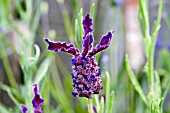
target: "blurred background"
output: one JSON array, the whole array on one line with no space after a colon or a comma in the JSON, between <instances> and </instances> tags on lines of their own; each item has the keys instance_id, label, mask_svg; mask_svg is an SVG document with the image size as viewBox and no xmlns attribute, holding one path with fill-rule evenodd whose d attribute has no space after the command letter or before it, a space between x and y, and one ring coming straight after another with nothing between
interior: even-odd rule
<instances>
[{"instance_id":1,"label":"blurred background","mask_svg":"<svg viewBox=\"0 0 170 113\"><path fill-rule=\"evenodd\" d=\"M147 113L146 108L140 97L131 84L128 78L124 63L124 58L125 52L128 53L130 66L136 75L146 95L148 90L146 75L143 69L146 61L143 46L143 36L140 28L138 11L139 9L138 0L0 0L0 113L17 113L21 112L19 106L22 103L26 105L31 109L31 101L33 97L32 90L32 84L35 83L39 84L41 96L45 99L45 103L43 106L44 113L87 113L87 103L85 98L75 97L77 98L72 97L71 93L73 90L71 77L70 75L72 71L71 62L71 56L66 53L58 52L52 52L47 50L47 45L44 41L44 37L54 41L66 41L69 43L75 43L75 19L78 19L78 24L81 25L81 13L84 15L94 7L93 25L95 41L97 45L102 36L106 34L109 30L114 30L113 38L110 47L105 51L100 54L98 61L102 70L103 84L104 88L101 92L99 98L105 94L105 71L109 72L111 80L111 89L114 90L115 94L113 109L113 113ZM161 87L163 91L167 88L170 78L170 37L170 0L163 0L163 10L161 20L161 28L158 35L156 45L154 57L154 67L158 70L161 82ZM156 20L159 1L157 0L149 0L148 8L149 10L149 20L150 26L153 26L155 18ZM163 106L164 113L170 113L170 94L168 89Z\"/></svg>"}]
</instances>

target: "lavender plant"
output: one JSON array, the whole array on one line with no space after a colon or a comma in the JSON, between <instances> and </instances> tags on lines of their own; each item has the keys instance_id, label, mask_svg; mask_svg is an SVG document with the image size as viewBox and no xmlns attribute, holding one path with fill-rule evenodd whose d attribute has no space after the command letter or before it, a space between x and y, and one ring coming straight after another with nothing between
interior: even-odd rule
<instances>
[{"instance_id":1,"label":"lavender plant","mask_svg":"<svg viewBox=\"0 0 170 113\"><path fill-rule=\"evenodd\" d=\"M93 32L92 25L92 20L89 13L86 13L82 23L83 25L84 30L84 34L82 44L82 49L83 47L81 54L80 51L72 44L68 44L65 42L53 42L46 38L45 37L45 41L49 44L48 49L48 50L57 51L61 51L66 52L72 55L73 55L72 62L72 67L73 71L71 75L73 80L73 86L76 90L77 91L71 93L74 97L77 95L81 97L85 97L89 99L93 98L92 97L92 94L99 94L99 93L102 88L102 84L100 68L98 67L97 62L94 55L101 51L105 49L109 46L112 36L113 31L109 31L106 35L101 38L100 43L95 46L92 49L92 43L94 42L94 38L92 32ZM90 112L92 112L92 108L90 108Z\"/></svg>"},{"instance_id":2,"label":"lavender plant","mask_svg":"<svg viewBox=\"0 0 170 113\"><path fill-rule=\"evenodd\" d=\"M59 10L53 12L52 1L30 0L0 0L0 62L2 61L0 72L0 94L4 98L0 98L0 113L18 113L22 111L31 113L35 112L54 113L86 113L87 111L86 99L88 99L89 112L100 113L116 113L132 111L131 113L137 112L138 113L160 113L162 112L169 113L169 101L168 97L170 86L169 71L170 73L169 59L170 55L168 51L169 45L166 50L161 47L161 43L155 46L157 35L160 28L162 4L160 0L158 15L152 30L150 26L148 7L148 0L139 0L139 21L141 25L141 32L143 36L146 59L146 64L144 68L146 75L141 78L140 73L134 73L131 69L126 55L125 63L119 64L122 60L119 56L120 50L123 55L122 48L123 43L119 43L124 34L123 29L125 23L123 22L124 8L125 0L110 0L110 4L106 1L104 1L104 8L107 3L107 8L109 15L103 13L103 2L99 1L91 1L63 0L55 0ZM51 15L55 16L57 12L57 18L63 17L63 21L56 27L61 27L63 23L65 34L68 38L63 40L67 40L75 45L64 42L53 42L54 36L49 35L53 26L51 26ZM49 45L49 49L53 51L61 51L66 52L72 55L72 72L70 77L61 75L69 75L70 73L67 67L68 63L64 63L63 58L60 58L62 54L54 53L44 50L45 46L46 46L42 37L49 37L49 39L44 39ZM93 46L94 38L100 31L108 29L108 24L116 29L117 32L112 45L111 43L113 31L109 31L100 41L96 46ZM21 81L16 80L17 75L12 68L13 63L8 59L12 54L18 55L17 56L21 72L23 77ZM155 48L160 48L160 53L158 66L154 67L153 53ZM104 55L105 53L109 56L108 68L100 65L100 61ZM86 10L89 8L86 3L90 3L95 2L96 6L93 4L90 12L84 18L82 6ZM17 42L11 41L11 36L7 35L12 29L16 35ZM38 85L34 85L34 99L32 100L33 95L32 90L32 83L41 84L41 93L42 99L38 90ZM106 51L100 56L101 51L106 49L109 45L110 52ZM56 29L57 38L61 39L60 34ZM127 81L126 71L131 82ZM121 5L121 7L109 7L115 5L117 6ZM70 94L72 90L71 84L75 90ZM103 22L106 15L107 22ZM21 29L19 22L23 25ZM95 30L93 33L92 25ZM162 106L164 101L164 109ZM92 24L95 20L95 25ZM28 33L23 32L28 30ZM121 45L120 48L116 45ZM108 72L104 73L106 69ZM132 100L135 102L131 104Z\"/></svg>"},{"instance_id":3,"label":"lavender plant","mask_svg":"<svg viewBox=\"0 0 170 113\"><path fill-rule=\"evenodd\" d=\"M139 0L139 19L140 25L143 21L144 25L144 27L143 29L141 24L140 28L141 26L141 30L144 35L144 47L147 60L145 67L145 71L148 79L149 85L149 91L146 97L144 93L144 92L139 82L136 77L135 73L131 70L128 61L128 57L126 54L125 62L128 74L131 81L135 89L138 93L147 107L151 112L152 113L162 113L162 106L164 98L163 99L160 81L160 78L156 70L154 70L154 54L156 43L157 37L161 24L162 3L162 0L159 0L159 5L158 10L157 19L154 24L153 27L151 34L150 33L148 9L147 6L148 2L147 0L141 1L143 0Z\"/></svg>"}]
</instances>

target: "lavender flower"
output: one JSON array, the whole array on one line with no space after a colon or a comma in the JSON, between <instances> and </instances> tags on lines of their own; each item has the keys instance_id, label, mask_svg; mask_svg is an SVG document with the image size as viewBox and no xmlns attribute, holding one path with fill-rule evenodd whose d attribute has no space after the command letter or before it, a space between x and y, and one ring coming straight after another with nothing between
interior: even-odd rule
<instances>
[{"instance_id":1,"label":"lavender flower","mask_svg":"<svg viewBox=\"0 0 170 113\"><path fill-rule=\"evenodd\" d=\"M65 42L53 42L46 38L45 37L45 41L49 44L48 46L48 50L57 51L61 51L66 52L72 55L73 55L71 62L72 62L72 69L73 71L71 75L73 80L73 86L76 91L72 92L72 95L75 97L77 95L81 97L92 98L92 94L98 94L101 90L103 88L102 85L101 74L100 69L98 66L96 59L94 55L101 51L105 49L109 46L112 36L113 31L109 31L106 35L101 38L100 43L93 47L92 44L94 42L94 38L92 32L93 32L92 25L92 20L90 17L89 13L87 13L84 18L82 23L83 25L84 30L84 34L82 44L83 48L81 54L79 51L73 44L68 44Z\"/></svg>"},{"instance_id":2,"label":"lavender flower","mask_svg":"<svg viewBox=\"0 0 170 113\"><path fill-rule=\"evenodd\" d=\"M33 85L34 89L34 97L32 101L33 106L34 110L34 113L42 113L41 110L42 104L44 103L44 99L40 98L40 94L39 93L37 84L35 84Z\"/></svg>"},{"instance_id":3,"label":"lavender flower","mask_svg":"<svg viewBox=\"0 0 170 113\"><path fill-rule=\"evenodd\" d=\"M20 106L22 111L22 113L27 113L28 109L25 105L21 104Z\"/></svg>"},{"instance_id":4,"label":"lavender flower","mask_svg":"<svg viewBox=\"0 0 170 113\"><path fill-rule=\"evenodd\" d=\"M38 89L38 85L37 84L33 84L34 90L34 97L32 101L33 107L34 109L34 113L42 113L41 109L43 102L44 104L44 99L39 97L41 96L40 95ZM21 107L20 105L22 112L23 113L27 113L27 109L28 110L26 106L21 104Z\"/></svg>"}]
</instances>

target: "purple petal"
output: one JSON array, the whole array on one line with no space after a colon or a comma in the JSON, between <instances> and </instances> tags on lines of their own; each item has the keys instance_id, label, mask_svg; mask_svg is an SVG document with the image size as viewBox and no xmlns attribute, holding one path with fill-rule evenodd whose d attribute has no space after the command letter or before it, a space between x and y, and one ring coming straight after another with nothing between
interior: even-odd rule
<instances>
[{"instance_id":1,"label":"purple petal","mask_svg":"<svg viewBox=\"0 0 170 113\"><path fill-rule=\"evenodd\" d=\"M22 111L22 113L27 113L28 109L25 105L21 104L20 106Z\"/></svg>"},{"instance_id":2,"label":"purple petal","mask_svg":"<svg viewBox=\"0 0 170 113\"><path fill-rule=\"evenodd\" d=\"M79 50L76 48L75 48L73 44L68 44L65 42L53 42L46 38L44 40L49 44L48 49L48 50L57 51L61 51L66 52L70 54L75 55L75 56L79 54Z\"/></svg>"},{"instance_id":3,"label":"purple petal","mask_svg":"<svg viewBox=\"0 0 170 113\"><path fill-rule=\"evenodd\" d=\"M93 41L94 41L93 35L90 33L88 33L83 40L82 46L83 46L82 56L86 56L89 50L91 50Z\"/></svg>"},{"instance_id":4,"label":"purple petal","mask_svg":"<svg viewBox=\"0 0 170 113\"><path fill-rule=\"evenodd\" d=\"M32 101L33 106L34 110L34 113L42 113L41 109L43 102L44 104L44 99L39 97L41 96L40 95L38 89L38 85L36 84L33 85L34 89L34 97Z\"/></svg>"},{"instance_id":5,"label":"purple petal","mask_svg":"<svg viewBox=\"0 0 170 113\"><path fill-rule=\"evenodd\" d=\"M72 92L72 94L74 97L79 94L76 92Z\"/></svg>"},{"instance_id":6,"label":"purple petal","mask_svg":"<svg viewBox=\"0 0 170 113\"><path fill-rule=\"evenodd\" d=\"M90 80L95 80L95 75L90 75Z\"/></svg>"},{"instance_id":7,"label":"purple petal","mask_svg":"<svg viewBox=\"0 0 170 113\"><path fill-rule=\"evenodd\" d=\"M93 109L94 113L97 113L97 110L95 106L93 104Z\"/></svg>"},{"instance_id":8,"label":"purple petal","mask_svg":"<svg viewBox=\"0 0 170 113\"><path fill-rule=\"evenodd\" d=\"M84 37L90 32L94 31L93 30L91 27L92 25L92 19L90 18L90 14L88 13L87 12L83 20L82 25L83 23L84 33Z\"/></svg>"},{"instance_id":9,"label":"purple petal","mask_svg":"<svg viewBox=\"0 0 170 113\"><path fill-rule=\"evenodd\" d=\"M110 42L112 38L113 31L111 31L106 34L108 35L103 36L101 40L100 39L100 43L96 45L93 49L88 55L90 57L105 49L110 45Z\"/></svg>"}]
</instances>

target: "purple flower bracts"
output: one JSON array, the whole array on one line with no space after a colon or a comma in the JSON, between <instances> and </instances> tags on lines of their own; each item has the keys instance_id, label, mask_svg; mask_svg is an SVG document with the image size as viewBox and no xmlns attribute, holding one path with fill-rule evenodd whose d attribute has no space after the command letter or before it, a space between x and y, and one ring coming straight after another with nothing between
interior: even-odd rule
<instances>
[{"instance_id":1,"label":"purple flower bracts","mask_svg":"<svg viewBox=\"0 0 170 113\"><path fill-rule=\"evenodd\" d=\"M25 105L21 104L20 106L22 111L22 113L27 113L28 109Z\"/></svg>"},{"instance_id":2,"label":"purple flower bracts","mask_svg":"<svg viewBox=\"0 0 170 113\"><path fill-rule=\"evenodd\" d=\"M100 43L95 46L91 52L89 52L88 56L90 57L105 49L110 45L110 42L112 38L113 31L111 31L106 34L108 35L103 36L101 40L100 39Z\"/></svg>"},{"instance_id":3,"label":"purple flower bracts","mask_svg":"<svg viewBox=\"0 0 170 113\"><path fill-rule=\"evenodd\" d=\"M84 39L85 37L88 33L93 31L94 30L90 27L94 24L92 24L92 19L90 18L90 14L88 13L87 12L84 18L83 17L83 22L82 22L84 30Z\"/></svg>"},{"instance_id":4,"label":"purple flower bracts","mask_svg":"<svg viewBox=\"0 0 170 113\"><path fill-rule=\"evenodd\" d=\"M81 54L83 55L81 56L86 56L89 50L90 51L92 47L92 44L94 40L93 34L89 33L88 33L83 40L82 44L83 48L83 50Z\"/></svg>"},{"instance_id":5,"label":"purple flower bracts","mask_svg":"<svg viewBox=\"0 0 170 113\"><path fill-rule=\"evenodd\" d=\"M34 113L42 113L41 109L43 102L44 104L44 99L39 97L41 96L40 95L38 89L38 85L37 84L33 84L34 90L33 88L34 93L34 97L32 101L32 104L34 109ZM21 104L20 106L22 111L22 113L27 113L28 109L25 105Z\"/></svg>"},{"instance_id":6,"label":"purple flower bracts","mask_svg":"<svg viewBox=\"0 0 170 113\"><path fill-rule=\"evenodd\" d=\"M92 26L92 20L90 17L89 13L87 13L83 19L83 22L82 22L84 30L84 35L82 43L82 53L80 53L78 49L73 46L75 45L71 44L66 44L66 42L53 42L49 41L46 37L45 41L49 44L48 48L49 50L58 51L63 51L73 55L71 62L72 62L72 68L73 72L72 72L71 76L73 80L73 86L75 90L72 94L74 97L78 95L80 97L92 98L92 94L98 94L101 90L103 88L102 85L101 74L100 69L98 66L96 59L94 55L108 47L112 38L113 31L109 31L106 35L102 37L99 44L98 44L94 47L92 47L93 41L94 43L94 38L92 32L93 30L91 26Z\"/></svg>"},{"instance_id":7,"label":"purple flower bracts","mask_svg":"<svg viewBox=\"0 0 170 113\"><path fill-rule=\"evenodd\" d=\"M34 89L34 97L32 101L33 106L34 110L34 113L42 113L41 109L43 102L44 104L44 99L40 98L40 94L39 93L37 84L35 84L33 85Z\"/></svg>"},{"instance_id":8,"label":"purple flower bracts","mask_svg":"<svg viewBox=\"0 0 170 113\"><path fill-rule=\"evenodd\" d=\"M68 44L65 42L53 42L46 38L45 37L45 41L49 44L48 49L48 50L57 51L61 51L66 52L73 55L77 55L79 53L78 49L75 48L73 44Z\"/></svg>"}]
</instances>

